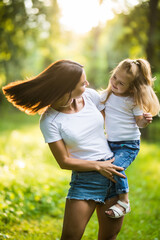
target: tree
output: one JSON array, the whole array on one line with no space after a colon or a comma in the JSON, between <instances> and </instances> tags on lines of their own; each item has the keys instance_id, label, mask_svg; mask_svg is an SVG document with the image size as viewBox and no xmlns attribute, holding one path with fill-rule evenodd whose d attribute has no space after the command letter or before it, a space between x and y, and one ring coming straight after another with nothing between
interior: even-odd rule
<instances>
[{"instance_id":1,"label":"tree","mask_svg":"<svg viewBox=\"0 0 160 240\"><path fill-rule=\"evenodd\" d=\"M58 15L59 11L58 7L57 0L52 0L49 6L48 1L40 1L34 0L26 1L22 0L14 1L9 0L7 1L0 1L0 20L1 24L0 29L0 68L1 66L0 75L0 85L22 78L25 74L28 65L32 66L33 70L39 72L38 65L44 64L45 61L47 66L50 61L45 59L48 59L49 54L52 53L54 46L53 42L55 42L58 37L58 30L59 26L58 21ZM48 54L45 53L48 51Z\"/></svg>"},{"instance_id":2,"label":"tree","mask_svg":"<svg viewBox=\"0 0 160 240\"><path fill-rule=\"evenodd\" d=\"M145 1L143 0L139 0L139 4L132 8L129 5L129 1L126 0L126 6L128 10L121 13L117 15L117 22L114 22L114 25L112 25L113 30L112 32L114 35L114 28L119 25L121 29L119 32L119 36L117 36L114 42L114 47L111 51L117 51L117 53L121 52L122 59L127 56L132 58L139 57L146 57L149 61L152 67L154 72L159 71L159 66L160 44L160 2L157 0L149 0ZM119 0L116 0L117 4L119 4ZM112 45L113 47L113 42Z\"/></svg>"},{"instance_id":3,"label":"tree","mask_svg":"<svg viewBox=\"0 0 160 240\"><path fill-rule=\"evenodd\" d=\"M147 58L151 64L152 66L157 65L156 62L158 60L156 54L156 47L159 43L160 45L160 40L159 36L158 38L156 37L160 35L157 33L158 29L158 20L160 24L160 16L158 19L158 0L150 0L149 3L149 7L148 20L149 24L148 31L148 40L147 44L146 49ZM158 52L160 53L160 48L159 46ZM160 11L159 12L160 14Z\"/></svg>"}]
</instances>

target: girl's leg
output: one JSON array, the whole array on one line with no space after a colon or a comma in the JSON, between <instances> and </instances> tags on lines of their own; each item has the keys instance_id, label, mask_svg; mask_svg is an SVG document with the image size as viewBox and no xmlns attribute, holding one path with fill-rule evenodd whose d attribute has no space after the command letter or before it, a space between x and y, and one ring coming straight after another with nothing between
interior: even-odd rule
<instances>
[{"instance_id":1,"label":"girl's leg","mask_svg":"<svg viewBox=\"0 0 160 240\"><path fill-rule=\"evenodd\" d=\"M96 207L96 203L93 201L77 200L71 199L67 199L66 202L65 213L64 218L63 229L62 233L61 240L80 240L84 232L86 226Z\"/></svg>"},{"instance_id":2,"label":"girl's leg","mask_svg":"<svg viewBox=\"0 0 160 240\"><path fill-rule=\"evenodd\" d=\"M134 141L118 142L109 142L109 145L111 149L114 153L115 155L115 159L113 163L113 164L124 168L125 171L132 162L133 162L137 155L139 151L139 141L137 140ZM123 194L128 192L129 190L127 176L126 178L122 178L115 175L114 178L116 181L115 187L116 189L117 194ZM120 172L125 175L125 173L124 171ZM127 195L126 195L124 199L127 199ZM120 197L123 198L123 195Z\"/></svg>"},{"instance_id":3,"label":"girl's leg","mask_svg":"<svg viewBox=\"0 0 160 240\"><path fill-rule=\"evenodd\" d=\"M128 204L129 202L129 198L128 193L129 189L127 176L125 179L117 176L115 174L114 178L116 181L116 183L114 184L116 192L117 193L119 198L117 199L124 203ZM125 151L126 150L124 147L123 151L119 150L118 149L115 153L115 160L113 164L117 165L118 166L124 167L125 170L128 166L129 166L131 162L128 160L132 159L129 152ZM113 210L109 209L105 212L108 216L114 217L115 215ZM118 203L116 203L115 206L119 208L125 215L126 211L124 207L123 207ZM126 175L124 171L122 171L120 172L126 176ZM111 184L113 184L112 182Z\"/></svg>"},{"instance_id":4,"label":"girl's leg","mask_svg":"<svg viewBox=\"0 0 160 240\"><path fill-rule=\"evenodd\" d=\"M129 157L129 153L124 151L122 152L118 150L119 151L115 152L115 159L113 163L113 164L117 166L122 167L126 170L127 168L131 163L128 159ZM116 181L115 186L117 194L125 193L128 192L129 189L127 176L126 176L125 171L122 171L121 172L124 176L125 174L126 178L122 178L116 175L115 174L114 178Z\"/></svg>"},{"instance_id":5,"label":"girl's leg","mask_svg":"<svg viewBox=\"0 0 160 240\"><path fill-rule=\"evenodd\" d=\"M98 240L115 240L117 236L121 229L123 221L123 217L117 219L113 219L109 217L106 216L105 211L107 209L116 203L118 199L118 197L115 197L108 200L106 200L106 204L103 204L97 205L97 214L99 223L99 227Z\"/></svg>"},{"instance_id":6,"label":"girl's leg","mask_svg":"<svg viewBox=\"0 0 160 240\"><path fill-rule=\"evenodd\" d=\"M111 149L114 153L115 155L115 159L113 163L113 164L124 168L125 171L127 168L133 161L136 157L138 153L139 149L139 145L138 142L134 141L132 143L126 142L123 144L118 143L114 142L115 143L110 142L110 145L109 143ZM117 176L115 174L114 178L116 181L116 183L114 184L116 191L116 192L119 196L119 200L126 205L119 204L120 202L115 204L115 206L125 214L130 211L129 200L128 195L129 189L127 177L125 179ZM109 208L106 212L107 215L113 217L115 216L114 211L110 209ZM125 173L124 171L120 172L125 175Z\"/></svg>"}]
</instances>

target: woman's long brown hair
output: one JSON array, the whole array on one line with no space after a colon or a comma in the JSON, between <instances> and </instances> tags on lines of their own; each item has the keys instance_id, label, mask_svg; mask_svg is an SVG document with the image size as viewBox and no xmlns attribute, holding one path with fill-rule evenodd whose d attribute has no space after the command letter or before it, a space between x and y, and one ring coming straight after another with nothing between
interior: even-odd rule
<instances>
[{"instance_id":1,"label":"woman's long brown hair","mask_svg":"<svg viewBox=\"0 0 160 240\"><path fill-rule=\"evenodd\" d=\"M19 81L13 82L3 87L2 89L8 101L18 108L22 111L26 112L28 114L42 113L47 107L53 104L67 93L71 93L79 81L83 70L83 66L78 63L68 60L60 60L53 63L37 76L31 79L23 81Z\"/></svg>"}]
</instances>

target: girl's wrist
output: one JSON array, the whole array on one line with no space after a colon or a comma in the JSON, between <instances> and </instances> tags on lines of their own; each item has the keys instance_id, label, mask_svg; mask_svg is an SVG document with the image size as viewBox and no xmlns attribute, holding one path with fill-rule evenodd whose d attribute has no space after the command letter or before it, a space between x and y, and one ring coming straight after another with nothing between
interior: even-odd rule
<instances>
[{"instance_id":1,"label":"girl's wrist","mask_svg":"<svg viewBox=\"0 0 160 240\"><path fill-rule=\"evenodd\" d=\"M151 122L147 121L144 117L143 122L143 127L147 127L150 123Z\"/></svg>"}]
</instances>

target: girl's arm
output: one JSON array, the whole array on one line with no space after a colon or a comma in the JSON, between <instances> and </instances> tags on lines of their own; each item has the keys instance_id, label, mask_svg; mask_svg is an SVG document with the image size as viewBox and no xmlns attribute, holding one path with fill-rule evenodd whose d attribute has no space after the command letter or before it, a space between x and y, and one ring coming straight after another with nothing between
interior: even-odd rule
<instances>
[{"instance_id":1,"label":"girl's arm","mask_svg":"<svg viewBox=\"0 0 160 240\"><path fill-rule=\"evenodd\" d=\"M145 127L152 122L153 119L151 114L149 113L144 113L143 115L139 116L135 116L135 119L137 124L139 128L144 128Z\"/></svg>"},{"instance_id":2,"label":"girl's arm","mask_svg":"<svg viewBox=\"0 0 160 240\"><path fill-rule=\"evenodd\" d=\"M114 160L114 158L110 160L106 161L91 161L78 159L72 158L70 157L63 140L60 140L55 142L49 143L49 145L50 149L57 162L62 169L72 170L79 171L97 171L114 182L116 181L113 178L113 174L115 174L121 177L125 178L125 176L117 171L119 171L125 170L121 167L119 167L112 164L112 163Z\"/></svg>"}]
</instances>

